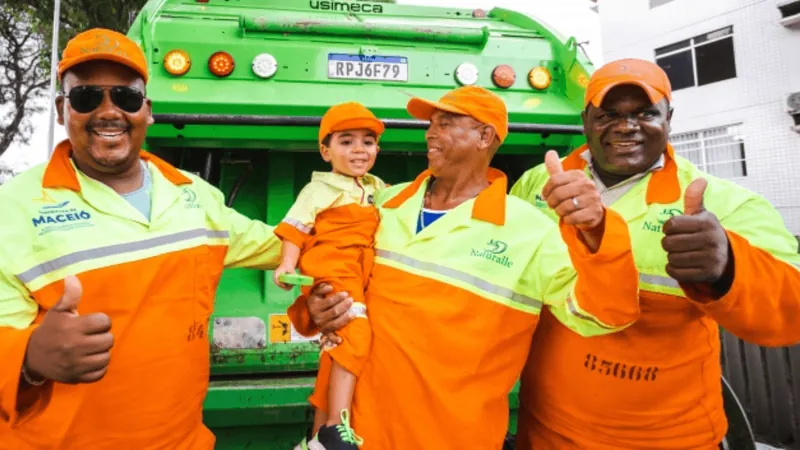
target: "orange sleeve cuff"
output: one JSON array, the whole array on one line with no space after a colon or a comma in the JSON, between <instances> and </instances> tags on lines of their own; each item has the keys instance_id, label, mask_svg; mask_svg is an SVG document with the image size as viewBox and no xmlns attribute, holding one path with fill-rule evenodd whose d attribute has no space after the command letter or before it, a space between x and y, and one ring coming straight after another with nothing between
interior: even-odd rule
<instances>
[{"instance_id":1,"label":"orange sleeve cuff","mask_svg":"<svg viewBox=\"0 0 800 450\"><path fill-rule=\"evenodd\" d=\"M617 328L629 325L639 318L640 312L638 295L639 291L639 273L633 257L628 225L620 215L612 210L606 208L605 227L600 246L596 253L592 253L583 240L580 230L576 227L559 222L561 235L568 248L572 263L578 275L575 290L575 297L580 309L588 313L602 323L598 324L608 328Z\"/></svg>"},{"instance_id":2,"label":"orange sleeve cuff","mask_svg":"<svg viewBox=\"0 0 800 450\"><path fill-rule=\"evenodd\" d=\"M288 309L287 314L296 331L304 337L312 337L319 333L319 330L311 319L306 302L307 302L307 295L300 295Z\"/></svg>"},{"instance_id":3,"label":"orange sleeve cuff","mask_svg":"<svg viewBox=\"0 0 800 450\"><path fill-rule=\"evenodd\" d=\"M298 246L302 250L309 236L309 235L301 231L295 227L285 222L280 222L276 228L275 226L274 232L277 237L282 240L287 240Z\"/></svg>"},{"instance_id":4,"label":"orange sleeve cuff","mask_svg":"<svg viewBox=\"0 0 800 450\"><path fill-rule=\"evenodd\" d=\"M734 278L730 289L723 297L716 299L705 285L680 285L684 292L700 309L713 318L724 328L742 339L764 346L780 346L793 345L800 342L800 327L796 327L800 320L800 271L791 265L776 258L766 251L751 245L747 239L726 229L734 260Z\"/></svg>"},{"instance_id":5,"label":"orange sleeve cuff","mask_svg":"<svg viewBox=\"0 0 800 450\"><path fill-rule=\"evenodd\" d=\"M7 327L0 327L0 356L3 362L0 366L0 420L7 423L12 427L43 411L49 402L52 391L52 382L48 382L41 386L31 387L25 393L24 401L20 398L19 389L21 371L30 337L36 325L23 329L18 329Z\"/></svg>"},{"instance_id":6,"label":"orange sleeve cuff","mask_svg":"<svg viewBox=\"0 0 800 450\"><path fill-rule=\"evenodd\" d=\"M679 283L679 285L689 299L695 302L708 313L723 312L730 310L737 303L738 297L742 296L742 291L746 290L748 267L747 255L750 251L759 249L752 248L747 240L741 237L736 234L726 230L732 251L731 255L734 260L734 275L730 290L725 295L720 298L715 297L713 292L710 286L703 284L691 284ZM775 260L774 263L782 264L782 262ZM767 254L771 259L771 255Z\"/></svg>"}]
</instances>

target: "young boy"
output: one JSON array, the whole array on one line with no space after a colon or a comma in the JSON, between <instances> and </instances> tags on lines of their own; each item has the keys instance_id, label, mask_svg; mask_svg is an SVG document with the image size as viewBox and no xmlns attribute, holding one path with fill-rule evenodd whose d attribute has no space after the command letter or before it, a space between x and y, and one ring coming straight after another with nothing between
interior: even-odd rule
<instances>
[{"instance_id":1,"label":"young boy","mask_svg":"<svg viewBox=\"0 0 800 450\"><path fill-rule=\"evenodd\" d=\"M354 301L351 311L357 319L338 332L343 342L337 346L324 345L314 391L309 401L316 409L311 442L300 444L296 449L325 450L356 450L362 442L349 425L349 412L356 381L370 345L371 333L367 319L364 292L374 256L373 241L379 220L378 212L373 204L374 194L385 186L380 179L367 172L373 167L378 151L378 141L384 130L384 124L362 104L351 102L330 107L321 121L319 135L321 157L332 165L332 172L314 172L310 183L304 187L286 217L276 228L275 233L282 241L282 263L274 273L274 282L285 289L291 288L278 279L284 273L293 274L299 262L300 273L314 278L314 284L329 283L338 291L347 291ZM312 286L302 288L303 295L308 295Z\"/></svg>"}]
</instances>

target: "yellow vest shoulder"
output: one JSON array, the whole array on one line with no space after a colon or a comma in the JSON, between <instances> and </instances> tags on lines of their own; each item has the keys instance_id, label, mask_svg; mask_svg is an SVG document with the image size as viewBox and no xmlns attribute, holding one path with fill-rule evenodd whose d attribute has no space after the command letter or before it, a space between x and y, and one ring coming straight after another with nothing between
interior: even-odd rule
<instances>
[{"instance_id":1,"label":"yellow vest shoulder","mask_svg":"<svg viewBox=\"0 0 800 450\"><path fill-rule=\"evenodd\" d=\"M41 189L41 185L44 174L46 168L46 164L39 164L22 172L2 185L0 185L0 196L26 196L32 189L35 195Z\"/></svg>"},{"instance_id":2,"label":"yellow vest shoulder","mask_svg":"<svg viewBox=\"0 0 800 450\"><path fill-rule=\"evenodd\" d=\"M406 182L398 184L392 185L383 189L379 190L376 195L375 202L376 206L381 206L385 202L389 200L397 195L404 189L412 183L410 182Z\"/></svg>"}]
</instances>

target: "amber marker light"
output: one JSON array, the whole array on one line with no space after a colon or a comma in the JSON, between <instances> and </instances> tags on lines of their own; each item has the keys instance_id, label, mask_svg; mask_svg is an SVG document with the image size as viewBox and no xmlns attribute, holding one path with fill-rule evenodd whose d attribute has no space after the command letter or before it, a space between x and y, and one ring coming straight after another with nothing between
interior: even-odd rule
<instances>
[{"instance_id":1,"label":"amber marker light","mask_svg":"<svg viewBox=\"0 0 800 450\"><path fill-rule=\"evenodd\" d=\"M548 69L540 66L533 69L529 72L528 77L529 84L533 87L539 90L543 90L550 86L552 79L552 77Z\"/></svg>"},{"instance_id":2,"label":"amber marker light","mask_svg":"<svg viewBox=\"0 0 800 450\"><path fill-rule=\"evenodd\" d=\"M492 73L492 79L495 85L501 88L505 89L511 87L515 81L516 75L512 67L508 65L503 64L496 67Z\"/></svg>"},{"instance_id":3,"label":"amber marker light","mask_svg":"<svg viewBox=\"0 0 800 450\"><path fill-rule=\"evenodd\" d=\"M188 72L191 66L191 60L186 52L179 49L168 51L163 60L164 67L167 71L167 72L173 75L180 76Z\"/></svg>"},{"instance_id":4,"label":"amber marker light","mask_svg":"<svg viewBox=\"0 0 800 450\"><path fill-rule=\"evenodd\" d=\"M219 77L224 77L229 75L234 70L234 59L228 52L220 51L215 53L209 58L208 65L210 71L215 75Z\"/></svg>"}]
</instances>

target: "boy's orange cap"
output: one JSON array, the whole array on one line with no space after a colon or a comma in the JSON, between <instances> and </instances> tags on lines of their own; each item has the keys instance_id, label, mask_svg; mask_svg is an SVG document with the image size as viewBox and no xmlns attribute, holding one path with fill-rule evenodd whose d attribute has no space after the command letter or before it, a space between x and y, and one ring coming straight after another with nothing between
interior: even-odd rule
<instances>
[{"instance_id":1,"label":"boy's orange cap","mask_svg":"<svg viewBox=\"0 0 800 450\"><path fill-rule=\"evenodd\" d=\"M615 87L622 85L635 85L641 87L647 94L653 104L660 102L664 98L671 102L671 85L667 75L658 65L652 62L638 59L623 59L608 63L593 73L586 90L584 106L592 104L596 107L600 107L606 94Z\"/></svg>"},{"instance_id":2,"label":"boy's orange cap","mask_svg":"<svg viewBox=\"0 0 800 450\"><path fill-rule=\"evenodd\" d=\"M325 114L321 120L319 132L319 142L321 143L327 135L339 131L361 129L367 129L373 131L379 139L385 129L383 122L376 117L368 108L357 102L347 102L332 106Z\"/></svg>"},{"instance_id":3,"label":"boy's orange cap","mask_svg":"<svg viewBox=\"0 0 800 450\"><path fill-rule=\"evenodd\" d=\"M419 98L412 98L407 105L407 109L410 115L421 120L430 120L436 110L439 110L469 116L484 124L491 125L495 130L498 138L502 144L508 134L508 114L506 105L500 97L484 88L476 86L463 86L450 91L437 102Z\"/></svg>"},{"instance_id":4,"label":"boy's orange cap","mask_svg":"<svg viewBox=\"0 0 800 450\"><path fill-rule=\"evenodd\" d=\"M65 71L79 64L90 61L101 60L115 62L127 66L141 75L146 83L148 79L148 69L144 53L138 45L126 36L113 30L95 28L80 33L68 42L62 54L62 58L58 65L58 79L61 80Z\"/></svg>"}]
</instances>

